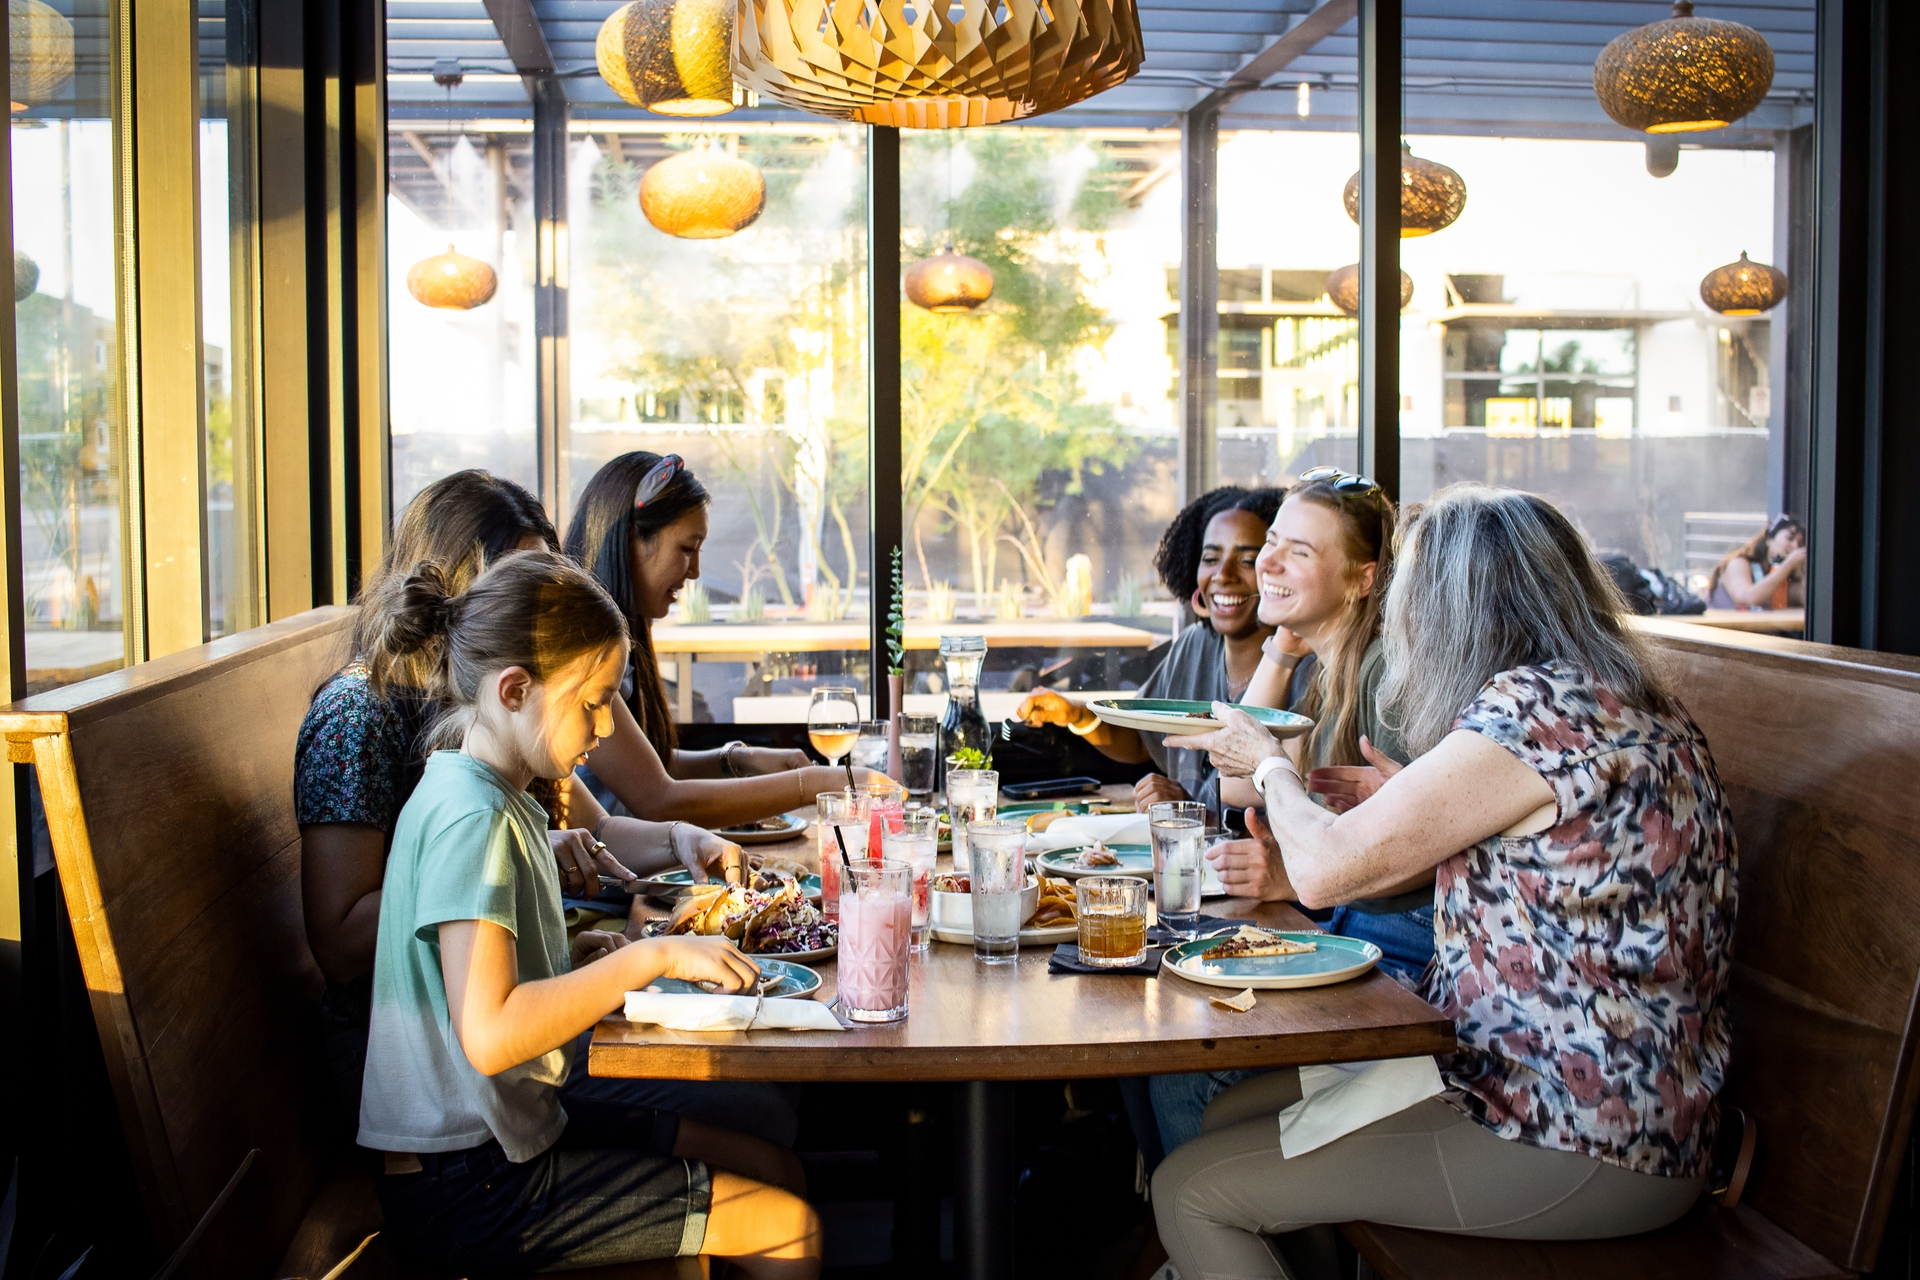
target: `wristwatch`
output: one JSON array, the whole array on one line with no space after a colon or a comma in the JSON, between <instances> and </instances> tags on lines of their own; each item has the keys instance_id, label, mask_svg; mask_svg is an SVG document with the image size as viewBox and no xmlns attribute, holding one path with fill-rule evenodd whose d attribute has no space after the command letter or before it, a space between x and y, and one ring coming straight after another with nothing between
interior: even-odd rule
<instances>
[{"instance_id":1,"label":"wristwatch","mask_svg":"<svg viewBox=\"0 0 1920 1280\"><path fill-rule=\"evenodd\" d=\"M1283 769L1298 778L1298 771L1290 760L1283 754L1267 758L1257 766L1252 776L1252 783L1255 790L1264 798L1265 794L1264 786L1267 779L1275 771Z\"/></svg>"}]
</instances>

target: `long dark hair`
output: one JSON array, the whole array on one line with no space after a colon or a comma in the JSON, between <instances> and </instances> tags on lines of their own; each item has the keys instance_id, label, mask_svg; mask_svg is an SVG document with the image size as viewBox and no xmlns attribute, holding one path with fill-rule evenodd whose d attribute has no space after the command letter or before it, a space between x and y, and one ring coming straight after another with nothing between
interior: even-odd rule
<instances>
[{"instance_id":1,"label":"long dark hair","mask_svg":"<svg viewBox=\"0 0 1920 1280\"><path fill-rule=\"evenodd\" d=\"M460 471L437 480L418 493L401 512L384 557L359 594L351 641L353 656L367 663L374 692L384 697L391 683L433 694L434 656L412 649L403 655L375 643L390 622L385 612L397 598L383 589L393 575L405 576L421 561L436 564L450 594L464 592L486 567L515 550L529 536L538 537L553 553L560 550L557 533L538 500L520 485L479 469Z\"/></svg>"},{"instance_id":2,"label":"long dark hair","mask_svg":"<svg viewBox=\"0 0 1920 1280\"><path fill-rule=\"evenodd\" d=\"M634 499L640 482L661 459L661 455L641 450L617 456L601 467L585 488L575 510L564 545L565 553L591 574L624 614L633 643L634 695L628 706L642 730L667 765L677 744L677 734L651 639L651 620L642 614L632 573L632 555L635 542L651 542L664 528L710 503L709 493L690 471L682 468L666 487L638 509Z\"/></svg>"},{"instance_id":3,"label":"long dark hair","mask_svg":"<svg viewBox=\"0 0 1920 1280\"><path fill-rule=\"evenodd\" d=\"M1363 665L1368 648L1381 633L1385 599L1394 570L1396 513L1385 493L1342 493L1329 479L1296 486L1287 500L1315 504L1334 512L1340 519L1343 551L1353 579L1367 562L1376 565L1371 590L1349 596L1331 653L1318 654L1318 667L1300 709L1316 721L1309 743L1309 755L1317 761L1322 744L1328 744L1327 764L1338 766L1358 766L1366 763L1359 747Z\"/></svg>"},{"instance_id":4,"label":"long dark hair","mask_svg":"<svg viewBox=\"0 0 1920 1280\"><path fill-rule=\"evenodd\" d=\"M1251 489L1239 486L1222 486L1206 493L1181 510L1164 532L1154 555L1154 568L1173 597L1191 612L1191 599L1197 588L1197 573L1203 549L1205 530L1213 518L1226 511L1241 510L1254 514L1266 525L1270 527L1287 492L1284 488ZM1204 615L1198 615L1202 625L1212 625Z\"/></svg>"},{"instance_id":5,"label":"long dark hair","mask_svg":"<svg viewBox=\"0 0 1920 1280\"><path fill-rule=\"evenodd\" d=\"M1720 582L1727 568L1737 559L1743 559L1755 564L1767 564L1767 547L1773 537L1783 530L1790 528L1800 533L1802 544L1806 542L1805 528L1798 518L1790 514L1782 514L1772 521L1744 545L1730 552L1718 562L1709 576L1705 594L1709 599Z\"/></svg>"}]
</instances>

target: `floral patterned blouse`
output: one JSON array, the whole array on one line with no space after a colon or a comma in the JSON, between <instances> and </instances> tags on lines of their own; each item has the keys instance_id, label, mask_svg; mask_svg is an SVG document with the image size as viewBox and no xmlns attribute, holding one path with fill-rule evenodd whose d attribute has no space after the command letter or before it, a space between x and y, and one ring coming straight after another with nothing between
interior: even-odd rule
<instances>
[{"instance_id":1,"label":"floral patterned blouse","mask_svg":"<svg viewBox=\"0 0 1920 1280\"><path fill-rule=\"evenodd\" d=\"M297 736L294 786L297 824L362 823L380 828L390 835L400 810L421 776L424 761L415 745L430 716L430 705L418 696L391 689L388 698L377 697L370 687L368 667L355 661L331 678L315 695Z\"/></svg>"},{"instance_id":2,"label":"floral patterned blouse","mask_svg":"<svg viewBox=\"0 0 1920 1280\"><path fill-rule=\"evenodd\" d=\"M1503 746L1539 773L1555 793L1558 820L1543 833L1513 838L1492 837L1446 861L1437 872L1436 965L1428 971L1426 997L1455 1020L1460 1049L1441 1063L1453 1104L1504 1138L1583 1154L1641 1173L1690 1178L1706 1169L1729 1055L1730 1011L1727 995L1735 914L1737 864L1733 823L1704 736L1683 710L1664 717L1628 707L1577 668L1556 662L1507 670L1494 678L1455 723Z\"/></svg>"}]
</instances>

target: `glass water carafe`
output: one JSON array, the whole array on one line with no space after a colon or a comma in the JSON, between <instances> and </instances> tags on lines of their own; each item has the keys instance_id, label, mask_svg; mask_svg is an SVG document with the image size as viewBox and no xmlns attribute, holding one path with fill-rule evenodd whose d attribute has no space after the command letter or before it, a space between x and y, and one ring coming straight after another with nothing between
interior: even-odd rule
<instances>
[{"instance_id":1,"label":"glass water carafe","mask_svg":"<svg viewBox=\"0 0 1920 1280\"><path fill-rule=\"evenodd\" d=\"M979 681L986 650L985 637L977 636L943 636L940 641L940 652L946 672L948 700L942 721L941 761L943 786L945 758L964 748L972 748L990 756L993 743L979 700Z\"/></svg>"}]
</instances>

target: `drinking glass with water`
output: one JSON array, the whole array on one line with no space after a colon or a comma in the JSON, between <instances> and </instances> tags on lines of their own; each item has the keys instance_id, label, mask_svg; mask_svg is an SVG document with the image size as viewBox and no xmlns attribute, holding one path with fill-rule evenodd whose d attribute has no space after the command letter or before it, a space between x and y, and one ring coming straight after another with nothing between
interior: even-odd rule
<instances>
[{"instance_id":1,"label":"drinking glass with water","mask_svg":"<svg viewBox=\"0 0 1920 1280\"><path fill-rule=\"evenodd\" d=\"M992 821L996 816L998 774L996 770L949 768L947 774L947 794L951 826L953 867L956 874L970 874L970 830L975 825Z\"/></svg>"},{"instance_id":2,"label":"drinking glass with water","mask_svg":"<svg viewBox=\"0 0 1920 1280\"><path fill-rule=\"evenodd\" d=\"M887 774L889 748L889 724L884 721L864 721L859 723L857 736L852 749L850 763L855 767L868 769L881 774Z\"/></svg>"},{"instance_id":3,"label":"drinking glass with water","mask_svg":"<svg viewBox=\"0 0 1920 1280\"><path fill-rule=\"evenodd\" d=\"M972 823L968 832L973 864L970 873L973 945L975 959L992 965L1017 962L1023 896L1026 885L1025 848L1027 829L1022 821L988 821Z\"/></svg>"},{"instance_id":4,"label":"drinking glass with water","mask_svg":"<svg viewBox=\"0 0 1920 1280\"><path fill-rule=\"evenodd\" d=\"M906 786L911 800L923 804L930 803L935 784L940 726L939 717L932 715L911 715L902 713L899 719L902 776L899 780Z\"/></svg>"},{"instance_id":5,"label":"drinking glass with water","mask_svg":"<svg viewBox=\"0 0 1920 1280\"><path fill-rule=\"evenodd\" d=\"M1201 900L1206 813L1204 804L1192 801L1152 803L1148 811L1154 866L1154 888L1158 923L1184 940L1196 936Z\"/></svg>"}]
</instances>

